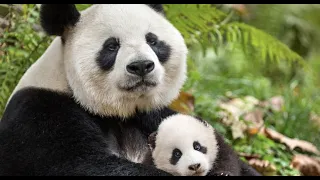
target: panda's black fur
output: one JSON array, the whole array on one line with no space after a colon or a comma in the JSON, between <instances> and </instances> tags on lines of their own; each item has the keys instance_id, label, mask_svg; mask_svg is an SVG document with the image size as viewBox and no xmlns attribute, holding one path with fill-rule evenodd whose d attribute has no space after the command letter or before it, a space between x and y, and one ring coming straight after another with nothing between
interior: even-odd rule
<instances>
[{"instance_id":1,"label":"panda's black fur","mask_svg":"<svg viewBox=\"0 0 320 180\"><path fill-rule=\"evenodd\" d=\"M69 5L61 4L44 4L41 6L40 13L40 22L43 29L50 35L55 35L62 36L64 31L70 26L74 26L78 21L80 17L80 13L77 10L75 5L73 4L67 4ZM56 10L59 9L59 11Z\"/></svg>"},{"instance_id":2,"label":"panda's black fur","mask_svg":"<svg viewBox=\"0 0 320 180\"><path fill-rule=\"evenodd\" d=\"M171 175L154 167L129 161L121 154L132 153L141 153L141 149L147 141L148 136L155 131L162 120L167 117L177 113L167 108L159 108L146 112L137 112L129 117L107 116L101 116L95 115L79 104L69 92L65 93L43 88L27 86L14 92L8 103L0 123L0 175L18 176L69 175L103 176L114 175L139 175L168 176ZM74 5L55 5L50 4L41 6L41 23L43 28L48 34L53 35L63 36L64 32L76 25L81 15L76 10ZM158 12L162 12L162 6L158 5L151 5L151 7ZM248 171L247 175L256 175L251 167L247 166Z\"/></svg>"},{"instance_id":3,"label":"panda's black fur","mask_svg":"<svg viewBox=\"0 0 320 180\"><path fill-rule=\"evenodd\" d=\"M160 13L164 14L164 10L162 5L160 4L146 4L156 11Z\"/></svg>"},{"instance_id":4,"label":"panda's black fur","mask_svg":"<svg viewBox=\"0 0 320 180\"><path fill-rule=\"evenodd\" d=\"M122 136L129 135L134 129L140 137L142 141L146 143L147 138L150 133L156 130L161 119L175 113L168 109L164 109L147 113L136 112L138 114L122 123L115 117L109 117L103 118L90 114L77 104L74 101L70 96L42 89L30 88L26 88L17 92L12 98L7 107L1 122L0 123L0 175L28 175L32 176L53 175L90 175L90 176L103 175L169 175L168 174L151 166L137 164L121 158L118 158L107 151L108 146L117 144L120 148L126 147L134 147L135 143L130 136ZM111 130L116 137L117 142L107 142L107 136ZM131 142L132 146L127 145ZM140 149L131 149L131 151L136 150Z\"/></svg>"},{"instance_id":5,"label":"panda's black fur","mask_svg":"<svg viewBox=\"0 0 320 180\"><path fill-rule=\"evenodd\" d=\"M239 158L232 148L225 142L223 136L216 131L215 132L215 136L217 140L217 143L219 147L217 158L211 172L209 172L208 176L261 176L256 170L251 167L241 160Z\"/></svg>"}]
</instances>

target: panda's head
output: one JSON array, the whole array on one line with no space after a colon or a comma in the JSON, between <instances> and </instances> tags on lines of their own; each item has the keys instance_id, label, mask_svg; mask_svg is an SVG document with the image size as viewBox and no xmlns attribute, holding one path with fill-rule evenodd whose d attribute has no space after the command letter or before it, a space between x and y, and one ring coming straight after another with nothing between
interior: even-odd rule
<instances>
[{"instance_id":1,"label":"panda's head","mask_svg":"<svg viewBox=\"0 0 320 180\"><path fill-rule=\"evenodd\" d=\"M178 114L166 118L159 126L158 130L150 135L148 141L150 149L151 147L153 161L156 167L177 176L205 176L212 168L217 156L218 148L217 141L215 136L213 127L202 121L186 115Z\"/></svg>"},{"instance_id":2,"label":"panda's head","mask_svg":"<svg viewBox=\"0 0 320 180\"><path fill-rule=\"evenodd\" d=\"M94 5L79 13L74 5L63 4L57 5L42 5L41 12L41 23L43 28L48 34L61 36L63 41L64 57L64 64L68 82L75 98L80 104L93 113L102 115L127 117L131 115L137 110L145 110L163 107L167 105L176 98L186 78L186 64L187 48L183 38L177 29L166 19L161 5L149 4L102 4Z\"/></svg>"}]
</instances>

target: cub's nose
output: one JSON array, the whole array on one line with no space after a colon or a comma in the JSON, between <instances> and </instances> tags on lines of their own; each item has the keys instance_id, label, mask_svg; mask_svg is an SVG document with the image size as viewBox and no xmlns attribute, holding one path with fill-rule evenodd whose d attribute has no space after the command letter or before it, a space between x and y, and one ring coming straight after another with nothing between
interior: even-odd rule
<instances>
[{"instance_id":1,"label":"cub's nose","mask_svg":"<svg viewBox=\"0 0 320 180\"><path fill-rule=\"evenodd\" d=\"M153 62L149 60L144 60L140 61L137 61L133 62L126 66L127 71L132 74L134 74L140 76L144 76L149 73L154 69L154 62Z\"/></svg>"},{"instance_id":2,"label":"cub's nose","mask_svg":"<svg viewBox=\"0 0 320 180\"><path fill-rule=\"evenodd\" d=\"M197 164L193 164L188 167L190 169L188 170L196 171L201 167L200 163L195 163Z\"/></svg>"}]
</instances>

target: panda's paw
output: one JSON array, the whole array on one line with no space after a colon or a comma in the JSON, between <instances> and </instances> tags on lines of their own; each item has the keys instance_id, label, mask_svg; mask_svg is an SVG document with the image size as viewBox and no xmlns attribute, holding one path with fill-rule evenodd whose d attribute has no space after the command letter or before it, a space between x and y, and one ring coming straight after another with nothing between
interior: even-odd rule
<instances>
[{"instance_id":1,"label":"panda's paw","mask_svg":"<svg viewBox=\"0 0 320 180\"><path fill-rule=\"evenodd\" d=\"M223 172L217 175L218 176L230 176L230 174L228 173L223 173Z\"/></svg>"},{"instance_id":2,"label":"panda's paw","mask_svg":"<svg viewBox=\"0 0 320 180\"><path fill-rule=\"evenodd\" d=\"M212 176L232 176L231 173L227 172L225 172L219 171L221 172L216 172L212 173Z\"/></svg>"}]
</instances>

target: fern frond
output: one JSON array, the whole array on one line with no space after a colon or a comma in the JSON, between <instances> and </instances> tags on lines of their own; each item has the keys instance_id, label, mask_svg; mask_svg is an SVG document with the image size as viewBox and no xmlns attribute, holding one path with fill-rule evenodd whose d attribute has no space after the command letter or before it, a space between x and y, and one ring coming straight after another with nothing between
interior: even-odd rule
<instances>
[{"instance_id":1,"label":"fern frond","mask_svg":"<svg viewBox=\"0 0 320 180\"><path fill-rule=\"evenodd\" d=\"M227 16L226 14L209 4L178 4L180 5L172 4L167 4L169 5L164 5L164 9L166 13L166 17L170 20L170 22L174 24L177 29L181 32L185 39L190 39L193 34L194 36L196 32L209 32L214 30L214 25L218 23Z\"/></svg>"},{"instance_id":2,"label":"fern frond","mask_svg":"<svg viewBox=\"0 0 320 180\"><path fill-rule=\"evenodd\" d=\"M176 5L169 4L171 5L165 5L165 9L167 17L183 35L187 43L193 43L195 38L204 48L212 47L216 48L227 43L241 43L243 46L244 53L250 53L250 57L253 54L259 59L263 61L270 60L278 63L281 60L286 60L290 62L297 62L301 65L304 64L303 58L293 51L286 45L279 40L261 30L247 24L236 22L230 22L229 24L225 19L229 18L227 14L208 4L198 4Z\"/></svg>"},{"instance_id":3,"label":"fern frond","mask_svg":"<svg viewBox=\"0 0 320 180\"><path fill-rule=\"evenodd\" d=\"M277 63L281 60L295 61L299 63L304 66L304 61L302 57L295 52L291 50L288 46L283 43L267 33L252 26L242 23L236 22L232 22L218 27L219 32L224 36L224 40L228 42L237 42L243 44L242 48L243 48L245 52L253 51L257 56L261 58L262 61L268 60L272 60L277 62Z\"/></svg>"}]
</instances>

